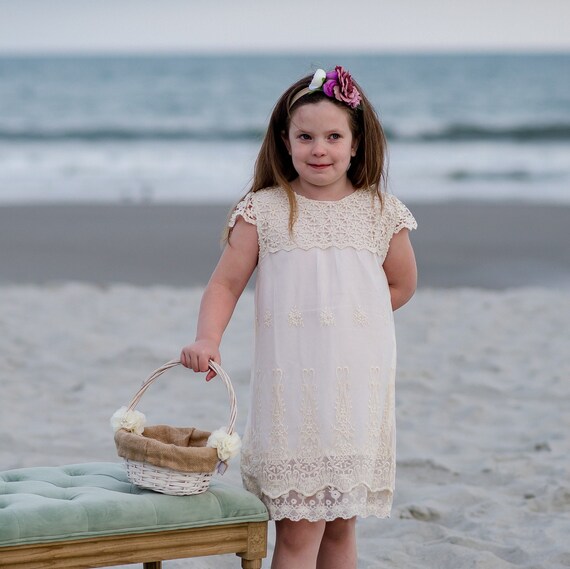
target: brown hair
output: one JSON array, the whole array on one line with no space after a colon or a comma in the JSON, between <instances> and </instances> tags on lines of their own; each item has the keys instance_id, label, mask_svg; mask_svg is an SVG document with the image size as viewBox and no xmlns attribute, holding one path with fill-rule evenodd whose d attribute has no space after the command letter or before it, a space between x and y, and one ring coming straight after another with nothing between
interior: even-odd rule
<instances>
[{"instance_id":1,"label":"brown hair","mask_svg":"<svg viewBox=\"0 0 570 569\"><path fill-rule=\"evenodd\" d=\"M356 190L375 188L383 205L382 187L386 185L387 175L386 161L387 157L387 142L376 112L358 84L353 81L361 96L361 102L358 108L354 109L342 102L327 96L323 91L315 91L302 96L291 105L296 94L308 86L312 78L312 74L302 78L288 88L277 102L270 117L269 124L256 161L253 179L250 191L255 192L265 188L281 187L286 191L290 206L289 229L292 230L297 214L297 205L294 193L290 184L298 175L293 166L291 158L283 140L283 135L288 132L292 113L302 105L314 104L324 100L329 101L344 109L348 114L352 135L358 142L356 156L351 159L351 164L347 176ZM225 241L229 236L230 230L226 230Z\"/></svg>"}]
</instances>

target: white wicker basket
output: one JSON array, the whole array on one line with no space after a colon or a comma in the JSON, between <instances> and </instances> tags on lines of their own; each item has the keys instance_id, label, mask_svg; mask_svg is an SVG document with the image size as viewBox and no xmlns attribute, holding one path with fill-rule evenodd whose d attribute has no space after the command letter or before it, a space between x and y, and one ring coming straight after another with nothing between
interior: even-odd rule
<instances>
[{"instance_id":1,"label":"white wicker basket","mask_svg":"<svg viewBox=\"0 0 570 569\"><path fill-rule=\"evenodd\" d=\"M128 477L133 484L143 488L170 495L189 495L201 493L207 490L214 471L210 472L184 472L151 464L147 462L141 462L125 459L125 463ZM210 361L209 366L223 381L227 389L230 402L230 417L226 430L229 435L233 434L237 412L237 404L234 389L228 374L216 362ZM181 364L177 359L168 362L153 372L144 382L129 404L128 411L133 411L146 391L155 380L168 370Z\"/></svg>"}]
</instances>

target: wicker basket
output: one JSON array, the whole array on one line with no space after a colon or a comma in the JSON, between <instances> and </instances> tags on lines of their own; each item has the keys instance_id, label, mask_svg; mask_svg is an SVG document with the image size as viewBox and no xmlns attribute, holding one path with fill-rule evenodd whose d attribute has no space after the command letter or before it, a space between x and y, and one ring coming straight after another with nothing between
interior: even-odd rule
<instances>
[{"instance_id":1,"label":"wicker basket","mask_svg":"<svg viewBox=\"0 0 570 569\"><path fill-rule=\"evenodd\" d=\"M142 436L120 428L115 434L115 441L120 455L124 458L129 480L137 486L170 495L187 495L196 494L206 491L216 467L226 467L217 459L217 449L205 446L205 441L211 433L191 428L184 429L160 426L158 427L147 427ZM233 433L235 424L237 407L235 393L230 379L226 372L215 362L210 361L209 366L226 385L230 402L230 417L226 430L229 435ZM155 370L144 382L129 404L127 411L133 411L146 391L155 380L168 370L182 364L177 360L172 360ZM141 451L141 441L150 442L161 457L157 459L156 453L144 453L144 460L133 460L133 455L140 459ZM183 467L174 468L164 465L172 462L169 457L175 452L178 456L174 462L180 465L180 455L188 458ZM210 465L207 472L196 472L191 462ZM175 446L182 433L189 442L188 446L180 447ZM153 429L161 429L161 440L152 440ZM199 442L195 447L193 443L194 433L198 433ZM147 430L152 434L144 440ZM196 461L192 460L195 455Z\"/></svg>"}]
</instances>

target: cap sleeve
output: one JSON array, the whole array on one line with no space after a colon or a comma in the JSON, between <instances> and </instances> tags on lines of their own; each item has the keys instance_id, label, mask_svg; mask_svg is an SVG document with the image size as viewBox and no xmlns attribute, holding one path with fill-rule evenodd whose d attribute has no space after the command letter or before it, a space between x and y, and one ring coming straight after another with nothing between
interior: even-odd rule
<instances>
[{"instance_id":1,"label":"cap sleeve","mask_svg":"<svg viewBox=\"0 0 570 569\"><path fill-rule=\"evenodd\" d=\"M393 235L404 229L413 230L417 229L417 223L414 217L410 211L399 199L392 195L387 195L387 204L391 211L391 218L393 215Z\"/></svg>"},{"instance_id":2,"label":"cap sleeve","mask_svg":"<svg viewBox=\"0 0 570 569\"><path fill-rule=\"evenodd\" d=\"M255 212L254 193L250 191L235 207L230 217L228 224L230 228L234 227L238 217L240 216L247 222L253 225L257 225L257 220Z\"/></svg>"}]
</instances>

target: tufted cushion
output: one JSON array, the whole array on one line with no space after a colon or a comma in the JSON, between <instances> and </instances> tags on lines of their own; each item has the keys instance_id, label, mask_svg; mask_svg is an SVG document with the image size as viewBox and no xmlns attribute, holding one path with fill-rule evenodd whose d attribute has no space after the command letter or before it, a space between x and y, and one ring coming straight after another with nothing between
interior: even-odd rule
<instances>
[{"instance_id":1,"label":"tufted cushion","mask_svg":"<svg viewBox=\"0 0 570 569\"><path fill-rule=\"evenodd\" d=\"M264 521L268 518L265 506L259 499L243 489L212 480L208 491L194 496L170 496L140 489L129 482L122 463L90 463L56 467L36 467L0 472L0 546L27 544L110 535L150 532L255 521Z\"/></svg>"}]
</instances>

